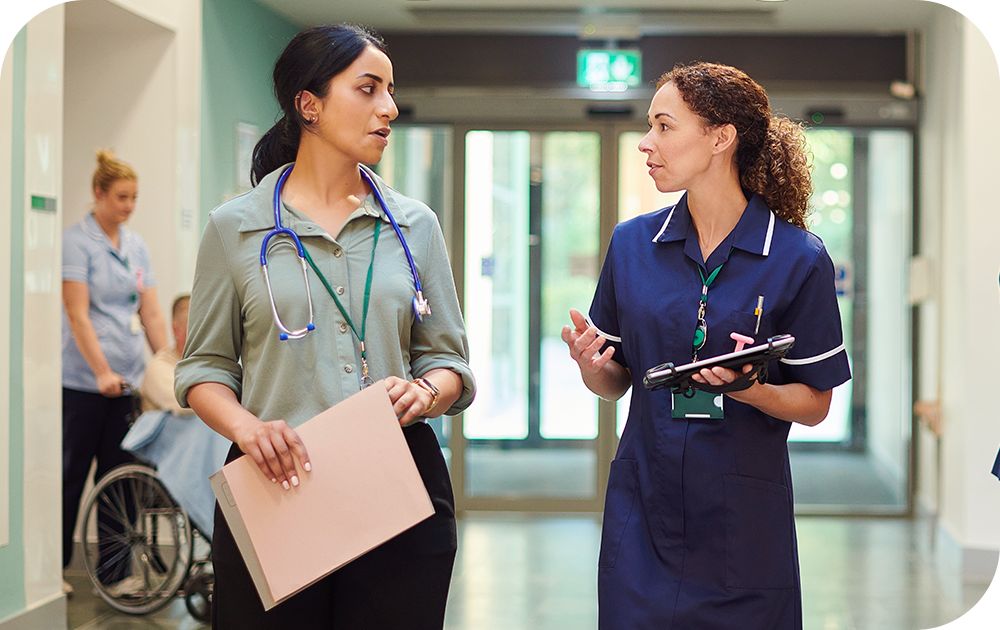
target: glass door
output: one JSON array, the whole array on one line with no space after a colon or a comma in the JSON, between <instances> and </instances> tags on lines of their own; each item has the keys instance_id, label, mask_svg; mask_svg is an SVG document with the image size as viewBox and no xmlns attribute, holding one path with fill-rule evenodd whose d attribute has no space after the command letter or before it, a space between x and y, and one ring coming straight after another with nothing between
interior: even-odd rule
<instances>
[{"instance_id":1,"label":"glass door","mask_svg":"<svg viewBox=\"0 0 1000 630\"><path fill-rule=\"evenodd\" d=\"M472 367L478 381L477 401L460 418L461 439L451 462L461 509L599 510L603 484L599 462L598 399L585 388L560 336L571 307L586 312L594 291L600 263L601 137L599 130L535 131L520 129L468 129L461 134L464 171L464 249L463 296Z\"/></svg>"}]
</instances>

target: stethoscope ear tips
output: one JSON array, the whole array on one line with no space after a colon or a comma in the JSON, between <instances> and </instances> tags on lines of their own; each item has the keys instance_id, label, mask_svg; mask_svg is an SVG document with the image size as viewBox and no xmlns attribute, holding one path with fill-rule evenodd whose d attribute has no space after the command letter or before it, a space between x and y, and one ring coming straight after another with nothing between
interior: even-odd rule
<instances>
[{"instance_id":1,"label":"stethoscope ear tips","mask_svg":"<svg viewBox=\"0 0 1000 630\"><path fill-rule=\"evenodd\" d=\"M311 322L307 324L307 330L310 331L310 332L315 330L316 328L315 324Z\"/></svg>"},{"instance_id":2,"label":"stethoscope ear tips","mask_svg":"<svg viewBox=\"0 0 1000 630\"><path fill-rule=\"evenodd\" d=\"M289 337L287 333L281 332L283 333L279 333L279 340L282 341L286 341L290 338Z\"/></svg>"}]
</instances>

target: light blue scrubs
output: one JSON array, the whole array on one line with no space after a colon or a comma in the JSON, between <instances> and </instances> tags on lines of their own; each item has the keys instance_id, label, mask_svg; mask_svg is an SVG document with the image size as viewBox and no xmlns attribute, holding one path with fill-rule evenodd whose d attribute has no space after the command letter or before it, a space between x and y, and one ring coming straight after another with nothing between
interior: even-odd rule
<instances>
[{"instance_id":1,"label":"light blue scrubs","mask_svg":"<svg viewBox=\"0 0 1000 630\"><path fill-rule=\"evenodd\" d=\"M134 387L139 388L144 372L144 341L141 329L131 324L138 313L140 292L156 285L147 248L141 236L124 227L120 227L120 248L116 249L96 221L92 214L88 214L82 221L66 229L63 236L62 280L86 283L89 294L89 316L102 350L112 370L121 375ZM66 388L84 392L99 393L95 375L82 355L69 327L68 319L64 311L62 330L62 385Z\"/></svg>"},{"instance_id":2,"label":"light blue scrubs","mask_svg":"<svg viewBox=\"0 0 1000 630\"><path fill-rule=\"evenodd\" d=\"M707 306L708 339L698 356L707 358L734 350L733 331L764 341L775 334L793 334L797 340L786 359L769 364L769 383L804 383L824 392L850 379L835 291L833 263L819 238L777 218L758 195L753 196L734 230L704 262L685 196L674 206L619 224L613 234L589 316L598 329L620 338L613 358L632 372L631 410L609 478L599 563L599 623L601 630L794 630L803 626L787 437L791 425L726 396L723 419L672 419L670 391L646 391L641 381L647 368L669 361L679 365L690 361L702 282L698 269L706 275L725 262L709 291ZM754 309L764 295L764 310L757 333Z\"/></svg>"}]
</instances>

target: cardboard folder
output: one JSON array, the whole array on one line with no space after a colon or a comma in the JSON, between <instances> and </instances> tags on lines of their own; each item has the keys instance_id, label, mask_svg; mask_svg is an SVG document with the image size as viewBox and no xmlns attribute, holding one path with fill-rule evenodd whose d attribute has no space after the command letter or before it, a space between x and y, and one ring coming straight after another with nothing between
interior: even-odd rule
<instances>
[{"instance_id":1,"label":"cardboard folder","mask_svg":"<svg viewBox=\"0 0 1000 630\"><path fill-rule=\"evenodd\" d=\"M312 472L297 471L302 484L287 491L267 479L250 457L243 455L211 476L211 485L260 595L266 611L344 565L434 514L433 507L406 443L383 382L378 382L295 428L308 450Z\"/></svg>"}]
</instances>

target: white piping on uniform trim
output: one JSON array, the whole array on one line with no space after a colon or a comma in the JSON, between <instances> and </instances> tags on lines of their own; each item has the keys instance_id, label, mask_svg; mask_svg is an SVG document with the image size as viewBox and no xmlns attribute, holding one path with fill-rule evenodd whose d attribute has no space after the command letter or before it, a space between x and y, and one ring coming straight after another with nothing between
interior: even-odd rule
<instances>
[{"instance_id":1,"label":"white piping on uniform trim","mask_svg":"<svg viewBox=\"0 0 1000 630\"><path fill-rule=\"evenodd\" d=\"M766 235L762 252L762 255L767 256L769 255L775 220L775 216L773 212L769 212L770 216L769 219L769 223Z\"/></svg>"},{"instance_id":2,"label":"white piping on uniform trim","mask_svg":"<svg viewBox=\"0 0 1000 630\"><path fill-rule=\"evenodd\" d=\"M811 357L800 359L792 359L784 358L780 359L780 362L791 365L805 365L820 362L837 354L845 349L844 343L825 353Z\"/></svg>"},{"instance_id":3,"label":"white piping on uniform trim","mask_svg":"<svg viewBox=\"0 0 1000 630\"><path fill-rule=\"evenodd\" d=\"M610 341L620 343L622 342L622 338L618 336L611 335L603 331L594 324L589 317L585 316L585 319L589 326L594 327L599 335Z\"/></svg>"},{"instance_id":4,"label":"white piping on uniform trim","mask_svg":"<svg viewBox=\"0 0 1000 630\"><path fill-rule=\"evenodd\" d=\"M653 243L657 242L660 237L666 229L669 223L676 208L675 205L671 210L664 222L660 230L652 240Z\"/></svg>"}]
</instances>

